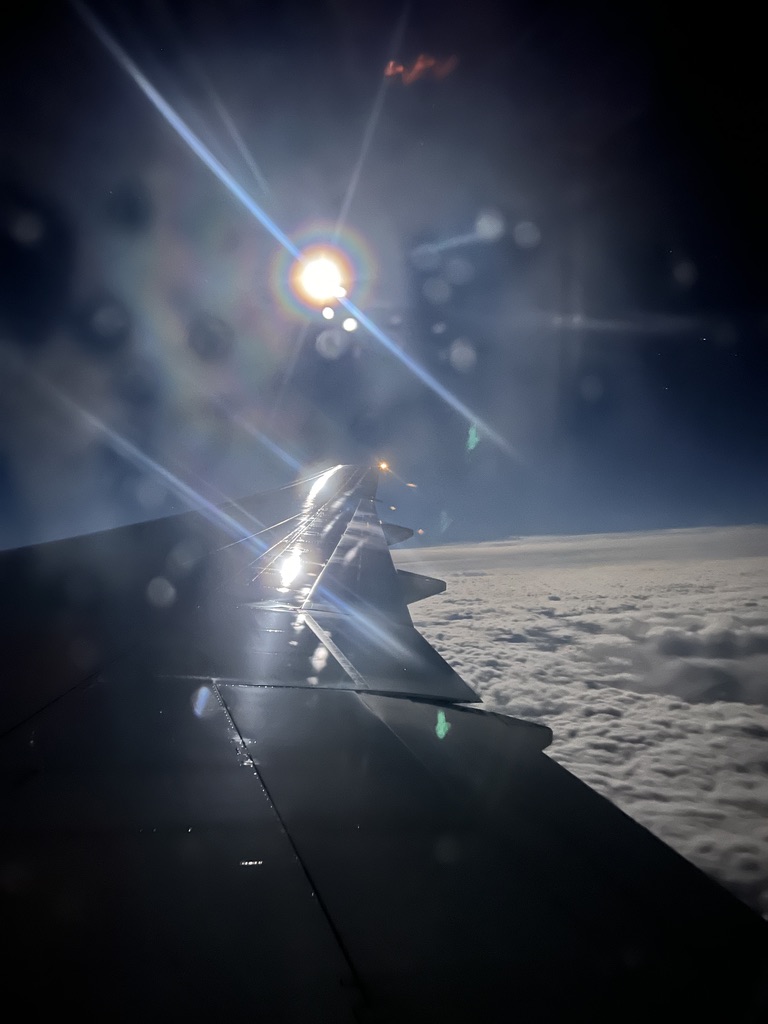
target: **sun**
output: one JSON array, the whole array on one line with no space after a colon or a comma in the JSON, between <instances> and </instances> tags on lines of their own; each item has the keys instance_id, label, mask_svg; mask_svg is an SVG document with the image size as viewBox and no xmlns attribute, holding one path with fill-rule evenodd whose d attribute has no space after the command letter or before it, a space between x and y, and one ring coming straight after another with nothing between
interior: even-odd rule
<instances>
[{"instance_id":1,"label":"sun","mask_svg":"<svg viewBox=\"0 0 768 1024\"><path fill-rule=\"evenodd\" d=\"M315 247L302 253L291 269L290 278L293 291L305 302L311 305L324 307L346 296L350 286L351 271L348 263L341 253L331 248Z\"/></svg>"}]
</instances>

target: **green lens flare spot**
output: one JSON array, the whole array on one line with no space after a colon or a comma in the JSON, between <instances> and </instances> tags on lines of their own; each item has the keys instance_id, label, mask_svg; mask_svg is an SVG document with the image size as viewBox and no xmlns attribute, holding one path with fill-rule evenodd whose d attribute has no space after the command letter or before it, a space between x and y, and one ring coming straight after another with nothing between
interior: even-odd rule
<instances>
[{"instance_id":1,"label":"green lens flare spot","mask_svg":"<svg viewBox=\"0 0 768 1024\"><path fill-rule=\"evenodd\" d=\"M466 450L469 452L473 451L477 446L479 442L479 435L477 425L473 423L469 428L466 446Z\"/></svg>"},{"instance_id":2,"label":"green lens flare spot","mask_svg":"<svg viewBox=\"0 0 768 1024\"><path fill-rule=\"evenodd\" d=\"M435 733L440 740L444 739L447 735L451 728L451 724L448 722L444 711L440 710L437 715L437 722L435 728Z\"/></svg>"}]
</instances>

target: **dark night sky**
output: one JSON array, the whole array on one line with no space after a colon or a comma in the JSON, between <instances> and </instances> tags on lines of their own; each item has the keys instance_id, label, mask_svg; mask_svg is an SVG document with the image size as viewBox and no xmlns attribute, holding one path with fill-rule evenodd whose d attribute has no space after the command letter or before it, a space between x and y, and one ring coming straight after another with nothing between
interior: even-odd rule
<instances>
[{"instance_id":1,"label":"dark night sky","mask_svg":"<svg viewBox=\"0 0 768 1024\"><path fill-rule=\"evenodd\" d=\"M689 15L689 5L638 5L607 13L595 5L413 3L405 13L392 4L287 3L220 2L92 4L108 31L267 214L298 244L332 225L350 195L342 242L352 248L357 275L350 296L389 337L507 442L502 446L457 413L364 331L317 339L329 324L286 300L277 243L191 152L71 7L32 4L4 10L0 270L3 372L0 423L0 538L8 544L159 514L190 499L179 482L213 501L283 483L316 464L386 456L397 471L383 494L428 541L766 520L766 383L766 109L758 27L735 12ZM430 71L410 84L382 72L391 58L410 68L420 53L459 63L442 79ZM368 125L370 141L353 194L348 191ZM477 235L488 224L504 229L492 238Z\"/></svg>"}]
</instances>

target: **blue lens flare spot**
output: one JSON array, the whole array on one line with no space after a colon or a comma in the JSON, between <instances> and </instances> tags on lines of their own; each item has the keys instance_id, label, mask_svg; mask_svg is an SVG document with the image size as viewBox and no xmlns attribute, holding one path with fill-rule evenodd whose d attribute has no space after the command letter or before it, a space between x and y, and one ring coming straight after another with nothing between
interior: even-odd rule
<instances>
[{"instance_id":1,"label":"blue lens flare spot","mask_svg":"<svg viewBox=\"0 0 768 1024\"><path fill-rule=\"evenodd\" d=\"M451 724L447 720L445 712L443 710L439 710L437 714L437 722L435 728L435 733L440 740L444 739L447 735L451 728Z\"/></svg>"}]
</instances>

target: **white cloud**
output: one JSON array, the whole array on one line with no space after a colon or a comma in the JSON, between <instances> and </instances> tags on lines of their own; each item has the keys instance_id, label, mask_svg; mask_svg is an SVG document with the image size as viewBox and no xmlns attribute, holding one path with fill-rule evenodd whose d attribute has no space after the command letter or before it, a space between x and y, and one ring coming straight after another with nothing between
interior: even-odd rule
<instances>
[{"instance_id":1,"label":"white cloud","mask_svg":"<svg viewBox=\"0 0 768 1024\"><path fill-rule=\"evenodd\" d=\"M555 735L549 754L751 905L768 915L768 528L750 527L565 538L534 538L500 543L402 551L397 556L398 564L447 579L447 593L412 607L415 623L492 708L550 725Z\"/></svg>"}]
</instances>

